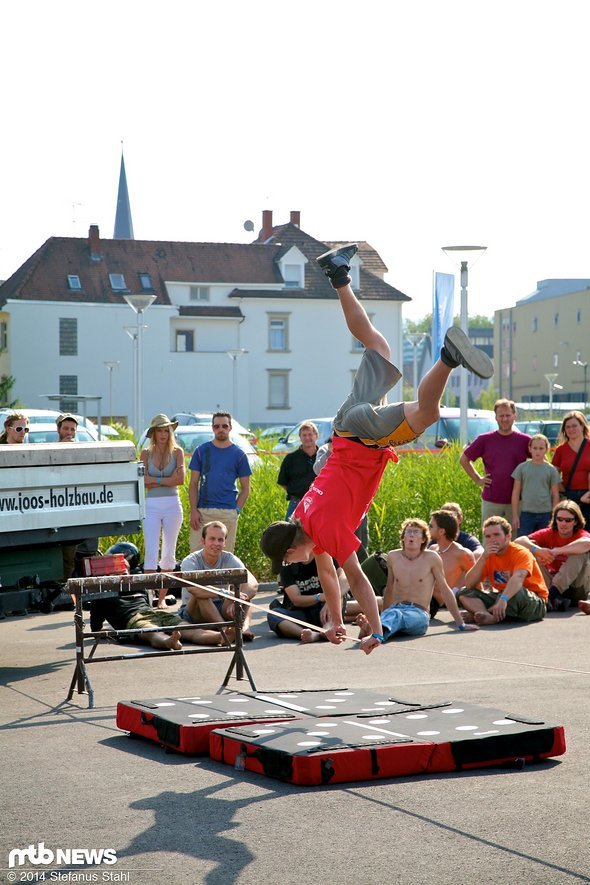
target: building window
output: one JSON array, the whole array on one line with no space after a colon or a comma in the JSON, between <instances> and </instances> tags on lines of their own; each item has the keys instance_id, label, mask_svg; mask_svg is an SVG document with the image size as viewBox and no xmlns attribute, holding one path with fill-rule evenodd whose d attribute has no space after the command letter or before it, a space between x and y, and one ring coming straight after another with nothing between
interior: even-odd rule
<instances>
[{"instance_id":1,"label":"building window","mask_svg":"<svg viewBox=\"0 0 590 885\"><path fill-rule=\"evenodd\" d=\"M304 269L303 265L297 264L284 264L282 270L286 288L304 288Z\"/></svg>"},{"instance_id":2,"label":"building window","mask_svg":"<svg viewBox=\"0 0 590 885\"><path fill-rule=\"evenodd\" d=\"M205 286L189 286L189 297L190 301L210 301L210 291L209 287Z\"/></svg>"},{"instance_id":3,"label":"building window","mask_svg":"<svg viewBox=\"0 0 590 885\"><path fill-rule=\"evenodd\" d=\"M360 352L360 353L364 352L365 348L362 342L357 339L353 336L352 339L352 351L355 352Z\"/></svg>"},{"instance_id":4,"label":"building window","mask_svg":"<svg viewBox=\"0 0 590 885\"><path fill-rule=\"evenodd\" d=\"M360 290L360 270L359 265L353 264L350 269L351 284L352 290L358 293Z\"/></svg>"},{"instance_id":5,"label":"building window","mask_svg":"<svg viewBox=\"0 0 590 885\"><path fill-rule=\"evenodd\" d=\"M124 274L110 273L109 276L111 287L113 291L127 291L127 287L125 281Z\"/></svg>"},{"instance_id":6,"label":"building window","mask_svg":"<svg viewBox=\"0 0 590 885\"><path fill-rule=\"evenodd\" d=\"M289 371L267 370L268 374L268 409L285 409L289 408Z\"/></svg>"},{"instance_id":7,"label":"building window","mask_svg":"<svg viewBox=\"0 0 590 885\"><path fill-rule=\"evenodd\" d=\"M512 333L513 331L513 336L517 336L516 335L517 324L515 320L513 323Z\"/></svg>"},{"instance_id":8,"label":"building window","mask_svg":"<svg viewBox=\"0 0 590 885\"><path fill-rule=\"evenodd\" d=\"M141 288L144 291L153 291L154 288L150 274L146 272L140 272L138 276Z\"/></svg>"},{"instance_id":9,"label":"building window","mask_svg":"<svg viewBox=\"0 0 590 885\"><path fill-rule=\"evenodd\" d=\"M194 352L194 332L191 330L176 330L176 352Z\"/></svg>"},{"instance_id":10,"label":"building window","mask_svg":"<svg viewBox=\"0 0 590 885\"><path fill-rule=\"evenodd\" d=\"M538 360L537 355L533 355L532 360L532 368L535 373L538 369Z\"/></svg>"},{"instance_id":11,"label":"building window","mask_svg":"<svg viewBox=\"0 0 590 885\"><path fill-rule=\"evenodd\" d=\"M581 323L581 316L582 314L581 309L578 309L576 315L576 321L578 324Z\"/></svg>"},{"instance_id":12,"label":"building window","mask_svg":"<svg viewBox=\"0 0 590 885\"><path fill-rule=\"evenodd\" d=\"M532 332L537 332L538 328L538 320L535 316L532 320L531 329L532 327Z\"/></svg>"},{"instance_id":13,"label":"building window","mask_svg":"<svg viewBox=\"0 0 590 885\"><path fill-rule=\"evenodd\" d=\"M79 275L67 275L68 286L70 290L81 290L82 287Z\"/></svg>"},{"instance_id":14,"label":"building window","mask_svg":"<svg viewBox=\"0 0 590 885\"><path fill-rule=\"evenodd\" d=\"M556 313L554 316L554 326L557 327L559 326L559 313Z\"/></svg>"},{"instance_id":15,"label":"building window","mask_svg":"<svg viewBox=\"0 0 590 885\"><path fill-rule=\"evenodd\" d=\"M78 353L78 343L77 322L77 318L59 318L59 356L76 356Z\"/></svg>"},{"instance_id":16,"label":"building window","mask_svg":"<svg viewBox=\"0 0 590 885\"><path fill-rule=\"evenodd\" d=\"M8 329L6 321L0 321L0 351L6 350L8 343Z\"/></svg>"},{"instance_id":17,"label":"building window","mask_svg":"<svg viewBox=\"0 0 590 885\"><path fill-rule=\"evenodd\" d=\"M77 394L78 392L78 375L59 375L59 392L63 397L60 401L59 409L63 412L77 412L78 406ZM75 397L72 399L67 399L68 396Z\"/></svg>"},{"instance_id":18,"label":"building window","mask_svg":"<svg viewBox=\"0 0 590 885\"><path fill-rule=\"evenodd\" d=\"M557 353L554 353L553 358L553 366L554 368L558 368L559 356Z\"/></svg>"},{"instance_id":19,"label":"building window","mask_svg":"<svg viewBox=\"0 0 590 885\"><path fill-rule=\"evenodd\" d=\"M289 349L288 333L289 329L289 316L284 314L268 314L268 332L269 336L268 341L268 350L275 352L287 352Z\"/></svg>"}]
</instances>

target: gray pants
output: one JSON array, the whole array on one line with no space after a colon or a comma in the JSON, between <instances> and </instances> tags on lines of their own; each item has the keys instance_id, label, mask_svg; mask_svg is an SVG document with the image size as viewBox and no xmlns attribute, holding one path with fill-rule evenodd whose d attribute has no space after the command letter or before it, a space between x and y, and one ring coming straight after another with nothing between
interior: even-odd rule
<instances>
[{"instance_id":1,"label":"gray pants","mask_svg":"<svg viewBox=\"0 0 590 885\"><path fill-rule=\"evenodd\" d=\"M590 554L578 554L568 556L565 562L555 575L551 575L544 566L540 565L543 576L548 588L553 585L565 596L575 602L586 599L590 594Z\"/></svg>"}]
</instances>

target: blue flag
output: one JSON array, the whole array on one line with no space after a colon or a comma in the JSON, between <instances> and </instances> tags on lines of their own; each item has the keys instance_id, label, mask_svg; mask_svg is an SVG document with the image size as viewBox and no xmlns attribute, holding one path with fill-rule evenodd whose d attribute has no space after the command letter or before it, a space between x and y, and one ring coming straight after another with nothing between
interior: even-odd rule
<instances>
[{"instance_id":1,"label":"blue flag","mask_svg":"<svg viewBox=\"0 0 590 885\"><path fill-rule=\"evenodd\" d=\"M434 272L432 338L432 358L434 362L438 359L447 329L451 327L453 323L454 291L455 278L453 274Z\"/></svg>"}]
</instances>

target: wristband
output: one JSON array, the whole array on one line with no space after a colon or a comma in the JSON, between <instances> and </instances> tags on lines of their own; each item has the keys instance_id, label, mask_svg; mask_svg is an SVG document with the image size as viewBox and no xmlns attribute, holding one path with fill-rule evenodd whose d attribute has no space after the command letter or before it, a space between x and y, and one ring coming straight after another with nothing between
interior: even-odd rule
<instances>
[{"instance_id":1,"label":"wristband","mask_svg":"<svg viewBox=\"0 0 590 885\"><path fill-rule=\"evenodd\" d=\"M532 548L532 553L534 553L540 548L536 545L533 545Z\"/></svg>"},{"instance_id":2,"label":"wristband","mask_svg":"<svg viewBox=\"0 0 590 885\"><path fill-rule=\"evenodd\" d=\"M458 630L460 631L464 631L466 628L465 623L461 623L456 625Z\"/></svg>"},{"instance_id":3,"label":"wristband","mask_svg":"<svg viewBox=\"0 0 590 885\"><path fill-rule=\"evenodd\" d=\"M499 594L498 598L501 599L503 599L508 602L509 601L509 597L507 595L503 594Z\"/></svg>"},{"instance_id":4,"label":"wristband","mask_svg":"<svg viewBox=\"0 0 590 885\"><path fill-rule=\"evenodd\" d=\"M379 641L379 643L383 643L384 641L384 636L380 634L374 633L372 633L371 636Z\"/></svg>"},{"instance_id":5,"label":"wristband","mask_svg":"<svg viewBox=\"0 0 590 885\"><path fill-rule=\"evenodd\" d=\"M237 507L235 508L238 515L241 513L241 508Z\"/></svg>"},{"instance_id":6,"label":"wristband","mask_svg":"<svg viewBox=\"0 0 590 885\"><path fill-rule=\"evenodd\" d=\"M160 485L161 483L161 477L158 477L157 480L157 484Z\"/></svg>"},{"instance_id":7,"label":"wristband","mask_svg":"<svg viewBox=\"0 0 590 885\"><path fill-rule=\"evenodd\" d=\"M316 603L319 603L320 601L320 594L318 593L316 594L315 595L315 599Z\"/></svg>"}]
</instances>

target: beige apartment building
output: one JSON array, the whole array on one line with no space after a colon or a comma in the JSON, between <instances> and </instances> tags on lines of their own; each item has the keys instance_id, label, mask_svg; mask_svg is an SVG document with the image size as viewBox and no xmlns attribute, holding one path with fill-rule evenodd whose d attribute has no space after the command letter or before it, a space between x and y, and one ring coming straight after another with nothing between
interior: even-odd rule
<instances>
[{"instance_id":1,"label":"beige apartment building","mask_svg":"<svg viewBox=\"0 0 590 885\"><path fill-rule=\"evenodd\" d=\"M588 365L590 354L590 279L550 279L538 282L536 290L530 295L516 302L516 306L496 311L494 319L494 347L496 371L494 382L501 395L517 402L548 403L550 386L554 405L570 403L588 407Z\"/></svg>"}]
</instances>

